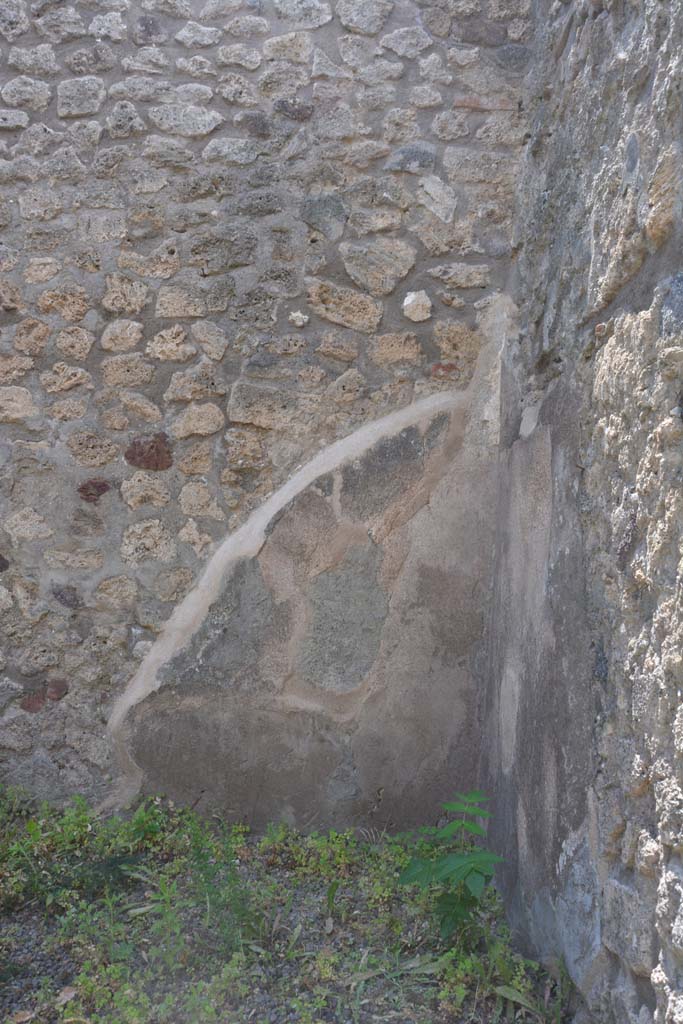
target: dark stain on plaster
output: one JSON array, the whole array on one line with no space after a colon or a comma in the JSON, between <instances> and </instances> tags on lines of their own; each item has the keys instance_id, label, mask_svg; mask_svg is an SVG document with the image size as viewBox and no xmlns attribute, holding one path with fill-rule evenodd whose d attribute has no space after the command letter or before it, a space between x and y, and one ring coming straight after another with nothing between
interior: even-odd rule
<instances>
[{"instance_id":1,"label":"dark stain on plaster","mask_svg":"<svg viewBox=\"0 0 683 1024\"><path fill-rule=\"evenodd\" d=\"M388 505L403 496L408 488L421 477L423 466L423 441L416 426L405 429L394 437L383 439L365 454L342 469L342 484L341 503L344 513L363 520L386 511Z\"/></svg>"},{"instance_id":2,"label":"dark stain on plaster","mask_svg":"<svg viewBox=\"0 0 683 1024\"><path fill-rule=\"evenodd\" d=\"M203 624L190 641L160 672L159 677L163 685L187 688L213 686L223 690L252 692L268 690L270 680L266 678L260 664L263 652L270 642L286 637L289 626L289 613L286 604L277 606L266 585L257 561L250 559L239 563L225 584L222 592L211 608Z\"/></svg>"}]
</instances>

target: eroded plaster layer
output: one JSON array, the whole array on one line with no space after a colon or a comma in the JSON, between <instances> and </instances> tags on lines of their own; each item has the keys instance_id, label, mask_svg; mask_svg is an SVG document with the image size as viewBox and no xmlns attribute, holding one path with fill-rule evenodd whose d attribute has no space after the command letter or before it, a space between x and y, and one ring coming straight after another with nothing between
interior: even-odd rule
<instances>
[{"instance_id":1,"label":"eroded plaster layer","mask_svg":"<svg viewBox=\"0 0 683 1024\"><path fill-rule=\"evenodd\" d=\"M140 790L159 791L207 809L215 807L259 825L281 816L303 827L334 823L404 826L435 816L455 777L474 784L478 749L479 660L490 593L498 439L498 352L504 331L514 329L510 303L499 303L497 316L487 324L493 335L468 391L432 397L362 429L321 454L217 550L197 588L181 603L114 709L109 725L125 768L123 797Z\"/></svg>"}]
</instances>

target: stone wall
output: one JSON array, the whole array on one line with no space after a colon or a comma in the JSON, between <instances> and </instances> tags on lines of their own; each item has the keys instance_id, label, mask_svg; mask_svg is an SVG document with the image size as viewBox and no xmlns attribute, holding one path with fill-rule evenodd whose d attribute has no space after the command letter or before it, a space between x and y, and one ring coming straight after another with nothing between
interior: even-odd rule
<instances>
[{"instance_id":1,"label":"stone wall","mask_svg":"<svg viewBox=\"0 0 683 1024\"><path fill-rule=\"evenodd\" d=\"M56 800L78 791L110 803L147 788L260 822L279 811L296 823L413 823L435 814L439 800L476 779L494 794L491 841L506 856L500 877L517 935L538 955L563 958L585 1001L577 1019L615 1024L682 1024L683 1012L682 606L683 279L681 274L683 12L680 1L538 0L534 32L525 0L146 0L0 1L0 751L3 778Z\"/></svg>"},{"instance_id":2,"label":"stone wall","mask_svg":"<svg viewBox=\"0 0 683 1024\"><path fill-rule=\"evenodd\" d=\"M122 771L106 727L115 707L120 712L175 607L197 588L214 553L320 451L395 411L417 407L406 422L423 422L418 404L435 396L467 395L482 350L501 343L495 311L509 270L512 198L517 156L526 131L519 101L530 29L524 0L396 2L389 0L160 0L87 0L73 4L0 0L0 483L2 487L0 534L0 748L4 778L57 800L79 790L96 799L117 792ZM477 508L490 482L482 463L481 480L463 506L465 529L453 552L463 550L478 518L484 545L492 519ZM393 483L380 503L385 514L403 477L416 479L415 446L397 443L389 455ZM390 607L395 577L377 565L378 607ZM418 618L402 627L423 650L430 632ZM360 669L339 686L367 702ZM489 451L491 438L462 426L472 450ZM431 684L424 665L411 685L423 695ZM427 495L437 479L419 453ZM428 729L413 751L417 763L433 739Z\"/></svg>"},{"instance_id":3,"label":"stone wall","mask_svg":"<svg viewBox=\"0 0 683 1024\"><path fill-rule=\"evenodd\" d=\"M679 2L539 4L536 59L529 87L531 138L520 173L516 239L519 254L516 290L523 322L519 343L507 347L496 594L492 621L487 763L489 784L496 792L494 840L508 855L502 876L516 928L534 947L563 957L587 1001L591 1020L622 1024L682 1022L683 802L681 710L683 618L681 567L683 532L683 282L681 275L683 9Z\"/></svg>"}]
</instances>

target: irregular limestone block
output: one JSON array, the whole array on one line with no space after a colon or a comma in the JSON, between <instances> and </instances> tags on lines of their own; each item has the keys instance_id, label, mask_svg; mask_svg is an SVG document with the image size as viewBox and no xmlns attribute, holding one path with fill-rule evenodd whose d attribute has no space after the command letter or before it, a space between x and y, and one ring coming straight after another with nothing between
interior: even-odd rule
<instances>
[{"instance_id":1,"label":"irregular limestone block","mask_svg":"<svg viewBox=\"0 0 683 1024\"><path fill-rule=\"evenodd\" d=\"M391 293L399 281L407 275L414 265L417 254L415 249L405 242L398 239L380 239L363 244L342 243L339 247L346 271L356 284L367 289L374 295L383 296Z\"/></svg>"},{"instance_id":2,"label":"irregular limestone block","mask_svg":"<svg viewBox=\"0 0 683 1024\"><path fill-rule=\"evenodd\" d=\"M321 317L334 323L369 334L378 327L383 315L383 307L381 303L355 290L338 286L330 282L314 279L308 279L308 300L312 309Z\"/></svg>"},{"instance_id":3,"label":"irregular limestone block","mask_svg":"<svg viewBox=\"0 0 683 1024\"><path fill-rule=\"evenodd\" d=\"M419 322L427 320L432 316L432 301L424 290L414 292L409 292L405 297L402 304L403 315L414 322Z\"/></svg>"},{"instance_id":4,"label":"irregular limestone block","mask_svg":"<svg viewBox=\"0 0 683 1024\"><path fill-rule=\"evenodd\" d=\"M26 388L14 386L0 387L0 422L7 423L20 423L35 416L40 412L34 403L31 394Z\"/></svg>"},{"instance_id":5,"label":"irregular limestone block","mask_svg":"<svg viewBox=\"0 0 683 1024\"><path fill-rule=\"evenodd\" d=\"M106 97L106 90L102 79L94 76L85 76L81 78L63 80L57 86L57 112L59 117L69 118L74 117L81 117L97 113Z\"/></svg>"}]
</instances>

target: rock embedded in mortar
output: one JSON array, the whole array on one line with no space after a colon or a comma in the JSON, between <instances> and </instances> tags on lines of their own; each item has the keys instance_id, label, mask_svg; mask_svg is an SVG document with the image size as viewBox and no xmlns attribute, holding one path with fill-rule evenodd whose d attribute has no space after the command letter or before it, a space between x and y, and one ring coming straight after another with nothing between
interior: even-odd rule
<instances>
[{"instance_id":1,"label":"rock embedded in mortar","mask_svg":"<svg viewBox=\"0 0 683 1024\"><path fill-rule=\"evenodd\" d=\"M402 304L402 310L405 317L414 322L420 322L428 320L432 314L432 303L430 298L424 290L409 292L405 297Z\"/></svg>"}]
</instances>

